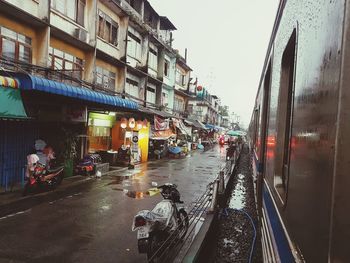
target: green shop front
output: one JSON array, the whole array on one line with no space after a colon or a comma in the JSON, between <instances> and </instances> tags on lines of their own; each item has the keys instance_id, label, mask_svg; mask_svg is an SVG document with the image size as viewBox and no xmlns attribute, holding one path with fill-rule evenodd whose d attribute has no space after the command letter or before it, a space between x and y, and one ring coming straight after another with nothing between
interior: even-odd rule
<instances>
[{"instance_id":1,"label":"green shop front","mask_svg":"<svg viewBox=\"0 0 350 263\"><path fill-rule=\"evenodd\" d=\"M33 142L37 136L38 130L32 127L31 123L28 118L24 107L19 87L19 83L16 79L4 76L0 76L0 191L9 191L24 184L24 179L26 164L26 156L33 146Z\"/></svg>"}]
</instances>

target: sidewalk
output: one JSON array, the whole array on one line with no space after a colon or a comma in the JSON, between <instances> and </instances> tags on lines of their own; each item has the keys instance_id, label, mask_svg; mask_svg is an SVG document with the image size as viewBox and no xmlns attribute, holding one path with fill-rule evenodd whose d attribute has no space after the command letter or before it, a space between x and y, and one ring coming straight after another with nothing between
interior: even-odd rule
<instances>
[{"instance_id":1,"label":"sidewalk","mask_svg":"<svg viewBox=\"0 0 350 263\"><path fill-rule=\"evenodd\" d=\"M68 192L72 190L77 190L82 185L87 183L91 183L96 181L96 176L87 176L77 175L70 177L64 178L62 182L55 190L51 191L47 191L40 193L34 194L30 194L26 196L22 196L23 189L19 189L11 192L4 192L0 193L0 218L6 215L14 213L17 211L28 209L30 207L42 203L42 202L54 200L63 196ZM102 176L113 176L114 174L129 169L126 167L120 167L122 168L111 170Z\"/></svg>"},{"instance_id":2,"label":"sidewalk","mask_svg":"<svg viewBox=\"0 0 350 263\"><path fill-rule=\"evenodd\" d=\"M65 178L59 186L54 190L36 194L31 194L27 196L23 197L22 194L23 189L19 189L11 192L4 192L0 193L0 218L17 212L26 210L34 206L44 202L48 202L64 197L68 192L73 190L75 191L87 183L91 183L96 182L96 177L92 176L86 176L76 175L76 176ZM102 177L115 176L122 176L117 174L123 171L127 171L129 167L118 167L117 169L113 169L102 175ZM145 163L142 163L135 165L135 168L139 168L143 165L166 160L163 158L159 160L151 160ZM195 150L192 154L197 152Z\"/></svg>"}]
</instances>

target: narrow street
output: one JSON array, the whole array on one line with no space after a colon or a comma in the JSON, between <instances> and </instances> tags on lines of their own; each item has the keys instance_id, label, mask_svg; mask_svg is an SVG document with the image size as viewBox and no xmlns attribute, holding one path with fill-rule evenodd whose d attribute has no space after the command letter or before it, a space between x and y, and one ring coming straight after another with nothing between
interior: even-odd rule
<instances>
[{"instance_id":1,"label":"narrow street","mask_svg":"<svg viewBox=\"0 0 350 263\"><path fill-rule=\"evenodd\" d=\"M39 204L12 217L4 217L0 219L0 262L146 262L146 256L138 254L136 233L131 231L132 218L139 210L150 209L161 199L160 195L151 197L137 193L147 191L155 181L158 185L168 182L177 184L183 200L188 208L204 192L207 186L217 175L225 159L225 148L216 146L206 152L197 151L183 159L166 159L142 164L133 170L119 172L85 184L75 192L70 192L63 198L53 201Z\"/></svg>"}]
</instances>

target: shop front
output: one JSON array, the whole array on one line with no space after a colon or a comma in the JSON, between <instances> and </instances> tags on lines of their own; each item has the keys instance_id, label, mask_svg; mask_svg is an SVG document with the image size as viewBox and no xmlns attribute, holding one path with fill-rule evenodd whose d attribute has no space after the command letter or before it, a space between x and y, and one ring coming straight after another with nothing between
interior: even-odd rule
<instances>
[{"instance_id":1,"label":"shop front","mask_svg":"<svg viewBox=\"0 0 350 263\"><path fill-rule=\"evenodd\" d=\"M32 129L25 110L19 88L19 82L13 78L2 76L0 76L0 161L0 191L8 191L19 185L23 185L25 172L26 158L26 154L32 146L32 143L36 136L38 130Z\"/></svg>"},{"instance_id":2,"label":"shop front","mask_svg":"<svg viewBox=\"0 0 350 263\"><path fill-rule=\"evenodd\" d=\"M115 123L115 116L111 115L94 112L89 112L88 125L88 153L96 153L102 151L107 151L112 149L112 135L111 130Z\"/></svg>"},{"instance_id":3,"label":"shop front","mask_svg":"<svg viewBox=\"0 0 350 263\"><path fill-rule=\"evenodd\" d=\"M136 103L119 97L97 92L83 87L77 87L31 75L19 73L15 73L14 76L19 80L21 92L28 115L31 117L31 127L28 132L37 131L35 138L31 141L32 148L36 139L41 139L48 145L52 146L57 156L58 162L63 162L67 168L67 175L72 175L75 162L89 152L105 151L111 149L111 130L115 122L115 117L103 113L117 109L123 109L132 111L136 111L138 107ZM91 109L97 109L92 112Z\"/></svg>"},{"instance_id":4,"label":"shop front","mask_svg":"<svg viewBox=\"0 0 350 263\"><path fill-rule=\"evenodd\" d=\"M132 157L131 162L138 163L147 162L148 158L149 133L150 125L149 121L145 118L135 115L130 114L126 116L124 113L124 117L120 117L116 120L115 124L112 129L112 149L119 151L128 151L128 154Z\"/></svg>"}]
</instances>

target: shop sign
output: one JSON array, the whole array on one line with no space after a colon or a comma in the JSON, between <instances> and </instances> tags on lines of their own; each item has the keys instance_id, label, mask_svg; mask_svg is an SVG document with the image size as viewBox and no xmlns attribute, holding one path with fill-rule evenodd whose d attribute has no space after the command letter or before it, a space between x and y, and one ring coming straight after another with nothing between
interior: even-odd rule
<instances>
[{"instance_id":1,"label":"shop sign","mask_svg":"<svg viewBox=\"0 0 350 263\"><path fill-rule=\"evenodd\" d=\"M139 148L137 143L132 143L132 145L131 149L133 153L138 153Z\"/></svg>"},{"instance_id":2,"label":"shop sign","mask_svg":"<svg viewBox=\"0 0 350 263\"><path fill-rule=\"evenodd\" d=\"M139 149L138 142L138 132L136 131L135 130L132 134L132 149L131 149L133 153L138 153Z\"/></svg>"},{"instance_id":3,"label":"shop sign","mask_svg":"<svg viewBox=\"0 0 350 263\"><path fill-rule=\"evenodd\" d=\"M66 116L68 121L75 122L86 122L87 120L87 108L85 107L81 108L67 108L66 111Z\"/></svg>"},{"instance_id":4,"label":"shop sign","mask_svg":"<svg viewBox=\"0 0 350 263\"><path fill-rule=\"evenodd\" d=\"M113 126L115 122L115 116L111 116L106 114L96 113L89 113L89 118L88 125L90 126L109 127L109 128L113 127Z\"/></svg>"}]
</instances>

